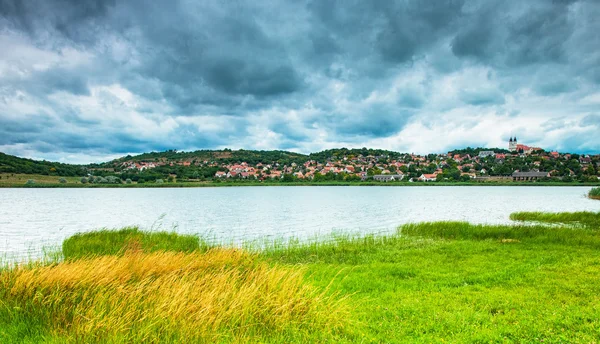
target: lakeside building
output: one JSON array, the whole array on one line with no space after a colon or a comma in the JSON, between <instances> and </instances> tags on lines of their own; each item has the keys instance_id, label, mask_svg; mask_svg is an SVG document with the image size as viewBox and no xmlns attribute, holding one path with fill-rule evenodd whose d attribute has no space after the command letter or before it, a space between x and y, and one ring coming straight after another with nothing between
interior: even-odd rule
<instances>
[{"instance_id":1,"label":"lakeside building","mask_svg":"<svg viewBox=\"0 0 600 344\"><path fill-rule=\"evenodd\" d=\"M373 178L376 181L381 181L385 182L392 181L399 181L403 179L405 175L401 174L396 174L394 175L374 175Z\"/></svg>"},{"instance_id":2,"label":"lakeside building","mask_svg":"<svg viewBox=\"0 0 600 344\"><path fill-rule=\"evenodd\" d=\"M424 182L435 181L437 180L437 174L423 174L417 179Z\"/></svg>"},{"instance_id":3,"label":"lakeside building","mask_svg":"<svg viewBox=\"0 0 600 344\"><path fill-rule=\"evenodd\" d=\"M505 175L501 176L477 176L472 180L479 182L508 182L513 180L513 177L510 175L503 176Z\"/></svg>"},{"instance_id":4,"label":"lakeside building","mask_svg":"<svg viewBox=\"0 0 600 344\"><path fill-rule=\"evenodd\" d=\"M532 181L543 178L550 177L550 173L548 172L514 172L512 175L513 181Z\"/></svg>"}]
</instances>

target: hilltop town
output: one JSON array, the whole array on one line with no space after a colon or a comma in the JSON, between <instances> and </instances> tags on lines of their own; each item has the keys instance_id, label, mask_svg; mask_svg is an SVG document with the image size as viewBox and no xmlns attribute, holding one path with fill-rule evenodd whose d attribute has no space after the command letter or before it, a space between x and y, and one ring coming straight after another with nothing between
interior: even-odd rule
<instances>
[{"instance_id":1,"label":"hilltop town","mask_svg":"<svg viewBox=\"0 0 600 344\"><path fill-rule=\"evenodd\" d=\"M597 181L600 177L600 155L584 155L546 151L541 148L519 144L516 137L510 137L507 149L496 149L470 148L451 151L445 154L420 155L368 149L334 149L307 155L278 151L270 152L243 151L212 151L155 153L121 159L107 164L101 169L107 172L111 170L133 180L147 176L167 179L228 181L233 180L330 181L430 182L447 181L505 182L512 181Z\"/></svg>"},{"instance_id":2,"label":"hilltop town","mask_svg":"<svg viewBox=\"0 0 600 344\"><path fill-rule=\"evenodd\" d=\"M600 155L584 155L546 151L541 148L519 144L516 137L511 137L506 149L467 148L440 154L419 155L376 149L332 149L306 155L284 151L220 150L207 150L184 152L172 150L125 157L101 164L75 165L36 161L0 154L0 173L17 173L81 177L81 183L120 183L221 182L249 181L292 182L300 181L313 182L341 181L350 182L517 182L527 181L564 182L598 182L600 178Z\"/></svg>"}]
</instances>

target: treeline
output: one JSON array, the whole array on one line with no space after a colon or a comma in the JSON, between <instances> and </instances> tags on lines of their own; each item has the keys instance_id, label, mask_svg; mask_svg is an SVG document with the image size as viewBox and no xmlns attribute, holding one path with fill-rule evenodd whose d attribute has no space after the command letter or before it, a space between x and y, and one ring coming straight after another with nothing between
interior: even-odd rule
<instances>
[{"instance_id":1,"label":"treeline","mask_svg":"<svg viewBox=\"0 0 600 344\"><path fill-rule=\"evenodd\" d=\"M448 152L448 153L453 155L457 154L464 155L468 154L473 157L473 156L477 156L481 151L493 151L496 153L501 153L508 154L511 152L510 151L506 149L496 148L486 148L480 147L476 148L469 147L462 149L456 149Z\"/></svg>"},{"instance_id":2,"label":"treeline","mask_svg":"<svg viewBox=\"0 0 600 344\"><path fill-rule=\"evenodd\" d=\"M135 182L151 182L160 179L166 179L168 182L174 179L181 180L193 180L202 181L212 179L217 171L224 171L225 169L221 167L203 166L170 166L159 166L155 168L142 171L133 170L122 170L119 175L122 180L130 179ZM101 176L107 176L114 175L116 172L106 171L94 171L94 175Z\"/></svg>"},{"instance_id":3,"label":"treeline","mask_svg":"<svg viewBox=\"0 0 600 344\"><path fill-rule=\"evenodd\" d=\"M382 159L387 158L392 159L396 159L403 155L402 153L387 150L379 149L369 149L365 148L357 149L340 148L338 149L330 149L315 153L308 154L309 160L314 160L319 162L323 162L332 159L340 159L344 157L352 158L361 155L364 157L369 156L381 157Z\"/></svg>"},{"instance_id":4,"label":"treeline","mask_svg":"<svg viewBox=\"0 0 600 344\"><path fill-rule=\"evenodd\" d=\"M83 176L87 174L85 166L45 161L39 161L8 155L0 152L0 173L34 174L64 176Z\"/></svg>"},{"instance_id":5,"label":"treeline","mask_svg":"<svg viewBox=\"0 0 600 344\"><path fill-rule=\"evenodd\" d=\"M239 149L241 150L222 149L224 150L200 150L189 152L170 150L163 152L155 152L145 153L134 156L129 155L119 159L103 164L97 165L100 167L107 165L117 165L127 161L131 161L138 162L143 161L147 162L154 161L189 161L193 163L207 161L216 161L226 164L244 162L253 165L260 163L267 164L276 163L284 165L294 163L303 163L308 160L308 156L303 154L278 150L267 151L247 150Z\"/></svg>"}]
</instances>

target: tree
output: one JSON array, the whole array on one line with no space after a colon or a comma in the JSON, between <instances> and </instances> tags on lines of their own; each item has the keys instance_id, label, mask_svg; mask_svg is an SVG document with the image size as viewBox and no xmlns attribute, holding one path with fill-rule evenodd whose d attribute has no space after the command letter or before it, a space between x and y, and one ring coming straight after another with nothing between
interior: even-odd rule
<instances>
[{"instance_id":1,"label":"tree","mask_svg":"<svg viewBox=\"0 0 600 344\"><path fill-rule=\"evenodd\" d=\"M121 182L120 178L119 178L115 176L109 176L105 178L106 182L106 183L115 184L120 184Z\"/></svg>"},{"instance_id":2,"label":"tree","mask_svg":"<svg viewBox=\"0 0 600 344\"><path fill-rule=\"evenodd\" d=\"M586 174L589 175L595 175L596 173L596 171L593 165L589 165L587 169L586 170Z\"/></svg>"},{"instance_id":3,"label":"tree","mask_svg":"<svg viewBox=\"0 0 600 344\"><path fill-rule=\"evenodd\" d=\"M357 175L351 174L353 175L349 175L346 177L346 181L354 182L358 182L361 181L361 177Z\"/></svg>"},{"instance_id":4,"label":"tree","mask_svg":"<svg viewBox=\"0 0 600 344\"><path fill-rule=\"evenodd\" d=\"M284 182L291 182L295 181L295 177L291 174L284 174L282 180Z\"/></svg>"},{"instance_id":5,"label":"tree","mask_svg":"<svg viewBox=\"0 0 600 344\"><path fill-rule=\"evenodd\" d=\"M464 182L469 182L471 178L467 175L462 175L460 178L461 181Z\"/></svg>"}]
</instances>

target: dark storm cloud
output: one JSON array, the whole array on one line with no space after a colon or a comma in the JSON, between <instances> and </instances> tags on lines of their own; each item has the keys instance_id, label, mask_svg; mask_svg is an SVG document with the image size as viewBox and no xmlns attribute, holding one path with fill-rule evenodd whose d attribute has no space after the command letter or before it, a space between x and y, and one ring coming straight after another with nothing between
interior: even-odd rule
<instances>
[{"instance_id":1,"label":"dark storm cloud","mask_svg":"<svg viewBox=\"0 0 600 344\"><path fill-rule=\"evenodd\" d=\"M0 117L0 145L8 145L20 143L29 143L46 130L54 125L55 121L49 116L38 116L35 121L33 121L21 118L17 118L13 119Z\"/></svg>"},{"instance_id":2,"label":"dark storm cloud","mask_svg":"<svg viewBox=\"0 0 600 344\"><path fill-rule=\"evenodd\" d=\"M394 104L374 104L366 108L362 111L350 114L338 113L334 113L326 114L315 123L325 127L346 141L354 141L366 138L371 138L386 137L398 132L408 121L413 114L413 112L401 109Z\"/></svg>"},{"instance_id":3,"label":"dark storm cloud","mask_svg":"<svg viewBox=\"0 0 600 344\"><path fill-rule=\"evenodd\" d=\"M90 93L87 85L87 81L85 77L78 73L74 73L64 68L57 68L42 72L37 75L31 80L26 80L30 89L36 87L41 94L46 94L58 91L64 91L76 95L86 95Z\"/></svg>"},{"instance_id":4,"label":"dark storm cloud","mask_svg":"<svg viewBox=\"0 0 600 344\"><path fill-rule=\"evenodd\" d=\"M575 90L579 87L576 82L562 80L556 81L551 80L547 80L538 84L534 87L535 91L542 95L551 95L549 96L570 92Z\"/></svg>"},{"instance_id":5,"label":"dark storm cloud","mask_svg":"<svg viewBox=\"0 0 600 344\"><path fill-rule=\"evenodd\" d=\"M472 105L500 104L504 104L505 99L503 94L496 90L463 90L460 94L460 99L466 103Z\"/></svg>"},{"instance_id":6,"label":"dark storm cloud","mask_svg":"<svg viewBox=\"0 0 600 344\"><path fill-rule=\"evenodd\" d=\"M564 63L568 61L567 43L574 30L574 20L570 16L569 6L577 1L531 1L526 3L512 2L485 2L478 5L463 17L464 23L454 37L451 44L453 53L460 57L472 57L484 62L500 65L517 66L551 62Z\"/></svg>"},{"instance_id":7,"label":"dark storm cloud","mask_svg":"<svg viewBox=\"0 0 600 344\"><path fill-rule=\"evenodd\" d=\"M14 0L1 0L0 5L0 14L12 26L35 36L42 32L54 30L77 42L91 42L95 40L94 35L103 29L95 25L97 20L103 18L115 4L115 0L55 0L51 1L37 0L28 1Z\"/></svg>"},{"instance_id":8,"label":"dark storm cloud","mask_svg":"<svg viewBox=\"0 0 600 344\"><path fill-rule=\"evenodd\" d=\"M38 143L34 149L64 151L88 150L116 153L164 149L207 148L236 145L250 147L263 139L249 128L260 128L276 134L277 140L266 144L276 148L309 146L318 130L331 142L358 142L397 135L412 121L442 124L443 113L454 109L453 122L466 121L473 108L493 113L513 113L516 120L530 115L513 102L528 104L530 94L545 97L568 95L564 110L555 109L557 117L571 111L580 99L592 99L600 84L599 2L590 0L570 1L534 0L530 1L446 0L427 2L413 0L335 1L202 1L0 0L0 37L11 48L0 52L0 114L3 135L0 145ZM19 123L13 113L33 114L38 113L37 123ZM305 109L310 113L289 120L288 113ZM257 120L262 112L273 113L271 120ZM477 79L478 72L494 74L494 78ZM207 120L193 122L198 116Z\"/></svg>"},{"instance_id":9,"label":"dark storm cloud","mask_svg":"<svg viewBox=\"0 0 600 344\"><path fill-rule=\"evenodd\" d=\"M313 30L319 30L311 34L318 39L317 43L323 41L332 42L325 47L332 47L332 51L326 51L326 55L349 56L360 59L367 56L368 62L363 67L364 71L373 73L376 65L383 63L386 67L411 61L416 54L422 53L424 48L430 45L446 34L443 30L455 25L460 15L463 1L455 0L447 0L428 3L412 1L313 1L309 2L308 8L313 17ZM323 34L324 30L330 34Z\"/></svg>"}]
</instances>

